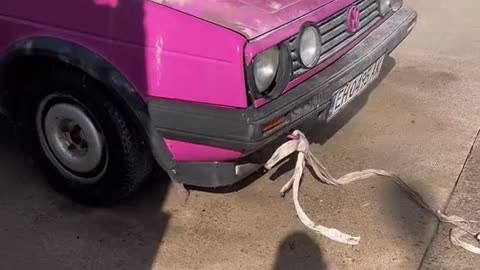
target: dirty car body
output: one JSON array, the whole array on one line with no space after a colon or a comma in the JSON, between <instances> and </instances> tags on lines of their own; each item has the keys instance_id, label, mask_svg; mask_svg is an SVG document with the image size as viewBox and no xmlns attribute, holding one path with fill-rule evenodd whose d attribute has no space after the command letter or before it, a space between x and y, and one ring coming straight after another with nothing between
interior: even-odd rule
<instances>
[{"instance_id":1,"label":"dirty car body","mask_svg":"<svg viewBox=\"0 0 480 270\"><path fill-rule=\"evenodd\" d=\"M42 57L55 60L80 70L104 86L113 103L121 109L131 124L140 126L153 157L172 179L181 183L206 187L214 187L230 185L254 172L262 165L255 157L258 152L310 117L320 117L326 120L335 116L370 83L377 78L383 59L413 30L417 14L400 0L278 0L274 1L220 0L193 1L189 0L98 0L78 1L50 0L41 4L27 0L7 0L0 8L0 48L3 88L0 98L5 112L12 112L15 91L5 75L20 57Z\"/></svg>"},{"instance_id":2,"label":"dirty car body","mask_svg":"<svg viewBox=\"0 0 480 270\"><path fill-rule=\"evenodd\" d=\"M218 100L217 106L177 101L154 100L149 105L150 114L159 133L168 138L167 145L172 149L176 149L178 179L184 183L203 186L222 186L231 184L256 170L261 164L262 158L256 155L260 150L311 117L318 117L322 120L328 120L334 116L341 99L358 95L379 73L384 57L392 52L411 31L416 24L416 13L400 1L352 0L323 0L301 1L287 0L283 1L218 1L218 5L198 7L192 2L165 1L167 5L233 30L246 38L243 53L246 83L237 88L244 88L246 96L238 97L232 91L236 88L232 85L227 89L219 89L218 95L230 98L225 104ZM280 48L280 62L273 87L262 93L256 89L253 68L256 57L273 47ZM299 39L306 26L312 26L319 31L321 54L308 68L299 59ZM198 156L194 159L183 151L188 151L189 145ZM357 18L352 18L352 8L358 10ZM388 2L390 8L383 10L382 2ZM350 29L352 19L357 23L356 29ZM238 105L239 100L246 102Z\"/></svg>"}]
</instances>

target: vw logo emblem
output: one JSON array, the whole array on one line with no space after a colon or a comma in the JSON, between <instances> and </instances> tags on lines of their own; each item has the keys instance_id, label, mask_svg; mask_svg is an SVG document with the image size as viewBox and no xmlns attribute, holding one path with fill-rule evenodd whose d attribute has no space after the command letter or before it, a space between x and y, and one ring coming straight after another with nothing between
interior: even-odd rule
<instances>
[{"instance_id":1,"label":"vw logo emblem","mask_svg":"<svg viewBox=\"0 0 480 270\"><path fill-rule=\"evenodd\" d=\"M357 6L353 6L347 10L347 28L350 34L351 33L352 34L358 31L360 27L360 11L358 7Z\"/></svg>"}]
</instances>

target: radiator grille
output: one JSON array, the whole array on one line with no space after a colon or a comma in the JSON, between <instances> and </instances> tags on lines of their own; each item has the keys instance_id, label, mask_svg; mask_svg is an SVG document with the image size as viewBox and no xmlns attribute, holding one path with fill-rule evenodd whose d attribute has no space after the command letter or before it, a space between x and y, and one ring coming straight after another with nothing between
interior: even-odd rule
<instances>
[{"instance_id":1,"label":"radiator grille","mask_svg":"<svg viewBox=\"0 0 480 270\"><path fill-rule=\"evenodd\" d=\"M342 49L359 36L367 31L377 22L381 19L379 8L378 0L360 0L355 3L360 11L360 26L357 32L352 34L348 31L346 22L347 18L347 14L349 7L339 12L328 19L316 25L320 32L322 43L322 54L316 66ZM286 41L286 42L291 52L291 56L293 63L293 73L292 80L308 71L308 69L302 67L298 59L297 45L299 34Z\"/></svg>"}]
</instances>

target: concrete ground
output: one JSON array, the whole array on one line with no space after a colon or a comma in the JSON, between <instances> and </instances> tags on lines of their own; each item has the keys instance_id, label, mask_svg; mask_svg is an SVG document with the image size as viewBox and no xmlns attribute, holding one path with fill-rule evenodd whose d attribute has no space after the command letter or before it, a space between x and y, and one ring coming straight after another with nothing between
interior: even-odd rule
<instances>
[{"instance_id":1,"label":"concrete ground","mask_svg":"<svg viewBox=\"0 0 480 270\"><path fill-rule=\"evenodd\" d=\"M446 210L450 214L461 216L469 220L480 221L480 141L478 136L466 163L452 197ZM441 224L439 230L426 254L421 270L454 270L458 269L467 270L475 270L479 268L480 264L480 256L472 253L465 252L463 249L455 248L449 240L449 233L451 228L447 225ZM473 223L474 228L480 232L480 223ZM472 239L465 236L465 240Z\"/></svg>"},{"instance_id":2,"label":"concrete ground","mask_svg":"<svg viewBox=\"0 0 480 270\"><path fill-rule=\"evenodd\" d=\"M281 198L278 192L290 175L291 162L278 173L257 174L246 181L244 187L235 192L194 191L186 204L179 192L167 186L165 177L158 173L144 190L128 204L106 209L95 209L81 206L60 195L49 186L30 156L20 149L20 143L12 143L16 137L9 124L0 123L0 263L6 269L210 269L415 269L419 267L437 229L437 222L392 184L380 179L373 179L343 187L329 187L319 183L308 174L304 178L301 201L309 215L316 221L362 237L361 245L353 247L337 244L307 230L296 217L291 197ZM418 27L386 62L381 82L367 92L327 126L309 123L303 127L314 144L313 151L337 177L350 171L368 168L378 168L397 172L423 194L433 205L446 207L472 146L480 124L480 79L480 28L477 21L478 0L465 0L456 4L447 0L406 1L419 12ZM434 263L441 254L432 246L425 262ZM442 259L467 256L462 250L455 250ZM466 209L473 199L462 204ZM430 269L440 269L433 264Z\"/></svg>"}]
</instances>

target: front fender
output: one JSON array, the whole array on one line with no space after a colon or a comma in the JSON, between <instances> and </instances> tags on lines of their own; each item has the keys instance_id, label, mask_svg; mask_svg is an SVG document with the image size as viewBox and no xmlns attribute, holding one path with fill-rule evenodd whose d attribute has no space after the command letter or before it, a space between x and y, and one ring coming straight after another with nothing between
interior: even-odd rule
<instances>
[{"instance_id":1,"label":"front fender","mask_svg":"<svg viewBox=\"0 0 480 270\"><path fill-rule=\"evenodd\" d=\"M70 41L48 37L38 37L19 41L8 49L6 55L0 63L0 69L4 75L7 69L20 58L31 57L43 57L53 60L63 62L84 72L102 84L111 97L115 97L115 102L140 129L144 131L145 138L150 144L153 149L154 156L161 167L167 171L173 166L173 160L170 153L165 145L164 141L156 132L152 131L151 123L145 101L141 95L120 71L116 69L113 65L96 53L82 46ZM7 93L4 97L7 104L8 102L8 96L12 95ZM2 85L5 85L5 80L2 80ZM5 76L0 76L0 78L5 78Z\"/></svg>"}]
</instances>

